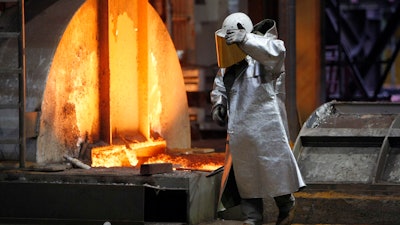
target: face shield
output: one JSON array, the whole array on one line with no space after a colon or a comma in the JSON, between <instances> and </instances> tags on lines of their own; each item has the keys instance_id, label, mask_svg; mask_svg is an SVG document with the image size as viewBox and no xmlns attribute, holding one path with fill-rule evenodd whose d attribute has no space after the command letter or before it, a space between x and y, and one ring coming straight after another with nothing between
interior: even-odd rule
<instances>
[{"instance_id":1,"label":"face shield","mask_svg":"<svg viewBox=\"0 0 400 225\"><path fill-rule=\"evenodd\" d=\"M252 31L253 27L252 21L250 19L246 14L240 12L234 13L226 17L222 25L222 28L215 32L215 38L217 58L218 66L221 68L225 68L233 65L243 60L247 55L239 48L237 44L227 45L225 37L226 35L226 31L230 29L238 29L238 24L239 22L242 26L248 33Z\"/></svg>"},{"instance_id":2,"label":"face shield","mask_svg":"<svg viewBox=\"0 0 400 225\"><path fill-rule=\"evenodd\" d=\"M221 68L226 68L235 64L239 62L244 59L247 55L236 45L238 44L227 45L226 43L225 34L226 36L226 31L222 29L221 29L217 31L216 30L215 35L216 49L218 66Z\"/></svg>"}]
</instances>

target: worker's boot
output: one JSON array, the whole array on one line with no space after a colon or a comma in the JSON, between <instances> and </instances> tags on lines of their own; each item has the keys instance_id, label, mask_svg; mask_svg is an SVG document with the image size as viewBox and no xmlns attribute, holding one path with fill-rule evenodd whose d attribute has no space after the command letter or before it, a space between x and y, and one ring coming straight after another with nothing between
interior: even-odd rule
<instances>
[{"instance_id":1,"label":"worker's boot","mask_svg":"<svg viewBox=\"0 0 400 225\"><path fill-rule=\"evenodd\" d=\"M252 199L242 199L241 202L241 208L243 215L245 218L243 225L262 225L263 221L263 200L260 198L254 198Z\"/></svg>"},{"instance_id":2,"label":"worker's boot","mask_svg":"<svg viewBox=\"0 0 400 225\"><path fill-rule=\"evenodd\" d=\"M288 194L288 195L279 196L274 198L279 210L279 214L277 220L276 225L291 225L295 215L295 199L293 195L292 194Z\"/></svg>"}]
</instances>

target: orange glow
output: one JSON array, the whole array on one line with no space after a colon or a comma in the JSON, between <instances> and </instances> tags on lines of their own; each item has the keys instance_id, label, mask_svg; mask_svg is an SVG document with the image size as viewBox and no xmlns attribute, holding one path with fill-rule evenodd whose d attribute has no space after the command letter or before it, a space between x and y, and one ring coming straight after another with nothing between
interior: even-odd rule
<instances>
[{"instance_id":1,"label":"orange glow","mask_svg":"<svg viewBox=\"0 0 400 225\"><path fill-rule=\"evenodd\" d=\"M124 145L117 145L93 148L92 151L92 167L133 167L138 166L140 161L147 164L156 163L172 163L175 170L213 171L224 165L225 157L225 153L216 153L198 154L194 153L180 154L175 153L171 154L166 153L166 143L162 140L157 140L155 141L131 143Z\"/></svg>"},{"instance_id":2,"label":"orange glow","mask_svg":"<svg viewBox=\"0 0 400 225\"><path fill-rule=\"evenodd\" d=\"M224 165L224 161L225 157L223 153L198 154L176 155L167 154L163 153L163 154L156 155L148 159L145 163L172 163L175 169L195 170L206 171L212 171Z\"/></svg>"},{"instance_id":3,"label":"orange glow","mask_svg":"<svg viewBox=\"0 0 400 225\"><path fill-rule=\"evenodd\" d=\"M139 142L133 143L129 143L125 145L116 145L94 148L92 150L92 167L133 167L137 166L139 162L138 157L147 157L165 152L166 146L166 142L163 140L156 140L158 141Z\"/></svg>"},{"instance_id":4,"label":"orange glow","mask_svg":"<svg viewBox=\"0 0 400 225\"><path fill-rule=\"evenodd\" d=\"M41 163L64 161L63 155L79 156L79 148L75 148L78 140L87 138L90 143L103 142L111 146L93 149L93 166L134 166L136 157L149 157L149 153L163 153L167 149L184 149L191 148L190 125L186 92L182 72L176 50L165 25L157 13L146 0L133 1L129 0L107 1L87 0L71 19L59 43L49 73L43 98L42 110L38 141L37 161ZM144 146L134 143L120 142L120 136L125 137L132 133L138 133L145 139L140 139ZM163 138L161 142L152 140L154 133ZM100 154L101 148L105 151Z\"/></svg>"},{"instance_id":5,"label":"orange glow","mask_svg":"<svg viewBox=\"0 0 400 225\"><path fill-rule=\"evenodd\" d=\"M127 157L126 150L127 150L125 146L105 146L107 147L103 147L92 149L92 167L121 167L136 166L136 165L138 161L136 157L136 156L129 155L132 157L129 161L128 155Z\"/></svg>"},{"instance_id":6,"label":"orange glow","mask_svg":"<svg viewBox=\"0 0 400 225\"><path fill-rule=\"evenodd\" d=\"M126 5L116 4L109 4L109 29L108 34L109 38L110 90L110 121L112 146L92 149L92 167L101 167L136 166L139 162L138 158L149 157L165 152L167 147L177 147L184 148L190 147L190 130L187 104L182 73L176 52L168 33L158 15L146 1L125 1ZM139 133L143 138L136 141L119 146L118 139L130 133ZM127 9L138 9L148 7L148 11L142 10L137 14ZM157 136L162 136L162 140L153 140L152 133L157 133ZM151 21L150 25L146 21Z\"/></svg>"},{"instance_id":7,"label":"orange glow","mask_svg":"<svg viewBox=\"0 0 400 225\"><path fill-rule=\"evenodd\" d=\"M138 50L137 33L134 29L136 26L134 16L133 19L130 11L120 8L118 4L110 4L109 21L109 43L110 95L110 114L111 128L113 132L112 137L117 135L114 131L118 131L119 134L139 130L139 106L140 102L138 89L139 83L138 63L136 63L136 59L140 58ZM136 4L132 1L127 3L126 7L131 8Z\"/></svg>"}]
</instances>

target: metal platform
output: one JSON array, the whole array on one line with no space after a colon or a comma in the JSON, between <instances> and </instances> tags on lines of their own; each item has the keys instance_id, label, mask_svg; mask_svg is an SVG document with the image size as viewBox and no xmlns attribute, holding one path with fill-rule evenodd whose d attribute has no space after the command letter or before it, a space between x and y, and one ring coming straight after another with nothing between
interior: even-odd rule
<instances>
[{"instance_id":1,"label":"metal platform","mask_svg":"<svg viewBox=\"0 0 400 225\"><path fill-rule=\"evenodd\" d=\"M317 223L350 224L397 224L400 219L399 213L400 209L400 104L390 103L348 102L329 102L318 108L304 124L295 143L294 150L300 169L307 184L307 188L303 191L296 194L299 201L299 207L296 222L308 224Z\"/></svg>"},{"instance_id":2,"label":"metal platform","mask_svg":"<svg viewBox=\"0 0 400 225\"><path fill-rule=\"evenodd\" d=\"M171 223L194 224L215 219L216 203L219 187L219 176L205 177L209 173L194 171L175 171L171 173L157 174L149 176L141 176L138 169L126 168L93 168L88 170L80 169L73 169L56 172L45 172L14 170L0 171L0 224L102 224L107 221L113 224L138 224L157 223L166 224Z\"/></svg>"}]
</instances>

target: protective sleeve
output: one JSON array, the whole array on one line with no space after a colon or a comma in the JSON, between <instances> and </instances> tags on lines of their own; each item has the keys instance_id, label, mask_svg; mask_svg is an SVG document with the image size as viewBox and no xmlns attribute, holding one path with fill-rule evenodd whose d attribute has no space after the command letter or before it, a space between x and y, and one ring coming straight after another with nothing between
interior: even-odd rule
<instances>
[{"instance_id":1,"label":"protective sleeve","mask_svg":"<svg viewBox=\"0 0 400 225\"><path fill-rule=\"evenodd\" d=\"M213 88L210 94L210 95L212 106L213 109L216 106L221 104L225 106L226 108L227 104L227 98L226 91L223 80L223 75L224 69L220 69L214 79Z\"/></svg>"},{"instance_id":2,"label":"protective sleeve","mask_svg":"<svg viewBox=\"0 0 400 225\"><path fill-rule=\"evenodd\" d=\"M268 35L264 36L251 33L247 33L245 40L238 45L245 53L249 55L256 60L263 64L266 69L274 74L279 74L284 64L286 53L286 49L283 41L278 39L273 35Z\"/></svg>"}]
</instances>

